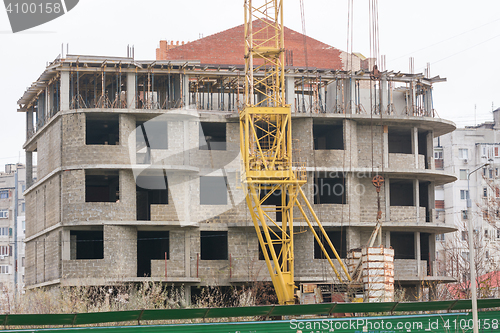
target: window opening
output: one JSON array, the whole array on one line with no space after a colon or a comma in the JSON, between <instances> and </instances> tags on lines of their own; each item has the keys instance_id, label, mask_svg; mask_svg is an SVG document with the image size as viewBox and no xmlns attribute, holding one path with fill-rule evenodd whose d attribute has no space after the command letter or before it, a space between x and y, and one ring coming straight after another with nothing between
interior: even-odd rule
<instances>
[{"instance_id":1,"label":"window opening","mask_svg":"<svg viewBox=\"0 0 500 333\"><path fill-rule=\"evenodd\" d=\"M88 113L85 115L86 119L86 145L119 145L119 121L118 114L90 114Z\"/></svg>"},{"instance_id":2,"label":"window opening","mask_svg":"<svg viewBox=\"0 0 500 333\"><path fill-rule=\"evenodd\" d=\"M200 176L200 205L227 205L227 181L226 177Z\"/></svg>"},{"instance_id":3,"label":"window opening","mask_svg":"<svg viewBox=\"0 0 500 333\"><path fill-rule=\"evenodd\" d=\"M170 259L169 246L169 231L137 231L137 277L151 277L151 260L165 260L165 253L167 260Z\"/></svg>"},{"instance_id":4,"label":"window opening","mask_svg":"<svg viewBox=\"0 0 500 333\"><path fill-rule=\"evenodd\" d=\"M200 231L201 255L201 260L228 260L228 236L227 231Z\"/></svg>"},{"instance_id":5,"label":"window opening","mask_svg":"<svg viewBox=\"0 0 500 333\"><path fill-rule=\"evenodd\" d=\"M314 150L344 150L343 128L343 124L313 124L313 130Z\"/></svg>"},{"instance_id":6,"label":"window opening","mask_svg":"<svg viewBox=\"0 0 500 333\"><path fill-rule=\"evenodd\" d=\"M119 202L119 180L118 171L115 172L111 171L104 174L85 174L85 194L86 202Z\"/></svg>"},{"instance_id":7,"label":"window opening","mask_svg":"<svg viewBox=\"0 0 500 333\"><path fill-rule=\"evenodd\" d=\"M70 230L70 256L72 260L87 259L103 259L103 230Z\"/></svg>"},{"instance_id":8,"label":"window opening","mask_svg":"<svg viewBox=\"0 0 500 333\"><path fill-rule=\"evenodd\" d=\"M199 133L199 150L226 150L226 123L220 123L200 122Z\"/></svg>"}]
</instances>

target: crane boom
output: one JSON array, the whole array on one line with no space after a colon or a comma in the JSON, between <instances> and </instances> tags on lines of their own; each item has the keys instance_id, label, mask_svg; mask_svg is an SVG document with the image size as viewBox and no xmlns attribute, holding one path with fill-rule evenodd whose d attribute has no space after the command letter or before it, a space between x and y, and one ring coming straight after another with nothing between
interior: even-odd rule
<instances>
[{"instance_id":1,"label":"crane boom","mask_svg":"<svg viewBox=\"0 0 500 333\"><path fill-rule=\"evenodd\" d=\"M314 222L329 245L349 282L351 278L301 188L307 182L305 166L295 162L292 157L292 136L291 109L285 100L283 0L244 0L245 12L245 107L240 113L240 145L243 163L242 176L247 192L246 199L263 254L280 304L294 304L294 254L293 247L294 225L294 207L299 212L308 225L339 280L344 281L333 263L314 228ZM314 220L308 218L307 210ZM268 208L270 204L275 205L273 209Z\"/></svg>"}]
</instances>

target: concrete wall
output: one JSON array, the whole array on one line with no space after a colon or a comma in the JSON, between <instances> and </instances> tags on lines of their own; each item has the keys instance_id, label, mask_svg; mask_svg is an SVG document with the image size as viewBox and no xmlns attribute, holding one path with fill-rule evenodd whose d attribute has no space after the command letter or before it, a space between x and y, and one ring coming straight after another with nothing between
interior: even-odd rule
<instances>
[{"instance_id":1,"label":"concrete wall","mask_svg":"<svg viewBox=\"0 0 500 333\"><path fill-rule=\"evenodd\" d=\"M145 170L135 165L135 128L138 120L145 117L127 112L119 115L120 145L85 145L85 113L63 114L53 134L43 134L37 142L40 148L43 144L45 163L42 167L43 174L54 174L39 182L27 194L27 236L32 237L60 223L62 229L56 229L29 240L27 248L27 282L32 285L62 278L73 283L103 279L123 280L137 278L137 230L148 227L159 227L170 232L170 257L167 262L168 281L182 281L200 279L200 285L227 285L231 283L269 279L265 261L258 259L258 241L244 197L243 188L239 179L239 125L235 119L209 114L202 114L201 121L226 122L227 149L223 151L199 150L199 121L191 116L176 115L168 118L168 149L152 149L152 165L141 165ZM377 214L377 194L372 183L372 168L381 170L383 157L387 153L381 127L352 119L341 119L344 130L344 150L313 150L313 116L295 117L292 122L294 145L302 161L308 166L308 182L303 188L318 217L326 227L345 227L348 249L366 244L371 234L371 227L350 226L351 223L375 223ZM168 204L151 205L151 221L137 221L135 178L142 172L151 172L156 168L161 171L164 165L168 181ZM313 259L314 236L308 231L295 235L296 277L303 280L335 280L325 259ZM104 226L104 259L88 260L72 260L63 253L70 253L67 235L72 228ZM85 172L111 170L118 171L120 196L118 202L85 202ZM314 204L314 178L318 172L340 171L347 179L347 200L345 204ZM228 230L228 260L200 260L200 230ZM200 205L200 176L227 176L228 190L226 205ZM390 222L405 222L409 228L416 222L417 207L390 207ZM416 168L414 154L388 154L389 168L403 170ZM165 276L165 260L151 260L152 277L161 278ZM383 220L388 220L386 199L388 186L382 186L380 194L380 206ZM57 149L49 149L58 141L52 138L58 133L63 140L59 142L61 159L57 163ZM296 217L296 228L306 230L304 219ZM419 222L425 221L425 207L419 209ZM315 123L327 123L327 119L318 114ZM423 156L419 156L419 168L424 168ZM383 235L384 244L389 233ZM312 214L306 214L312 221ZM417 177L408 173L409 178Z\"/></svg>"}]
</instances>

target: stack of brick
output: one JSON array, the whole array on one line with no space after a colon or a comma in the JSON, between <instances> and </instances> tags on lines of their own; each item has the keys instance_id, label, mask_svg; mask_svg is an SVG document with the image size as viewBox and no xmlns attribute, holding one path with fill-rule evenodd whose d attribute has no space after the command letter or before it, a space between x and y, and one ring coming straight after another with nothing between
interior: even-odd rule
<instances>
[{"instance_id":1,"label":"stack of brick","mask_svg":"<svg viewBox=\"0 0 500 333\"><path fill-rule=\"evenodd\" d=\"M362 249L362 260L363 282L365 293L365 299L369 302L389 302L394 301L394 250L390 248L381 247L367 247Z\"/></svg>"}]
</instances>

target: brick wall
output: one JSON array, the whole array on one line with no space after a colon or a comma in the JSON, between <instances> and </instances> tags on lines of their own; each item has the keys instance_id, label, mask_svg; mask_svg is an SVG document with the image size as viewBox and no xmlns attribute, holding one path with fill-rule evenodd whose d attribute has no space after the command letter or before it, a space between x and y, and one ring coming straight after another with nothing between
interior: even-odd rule
<instances>
[{"instance_id":1,"label":"brick wall","mask_svg":"<svg viewBox=\"0 0 500 333\"><path fill-rule=\"evenodd\" d=\"M244 29L242 25L196 40L169 50L161 49L165 44L160 43L160 49L157 53L157 60L198 60L204 64L221 64L244 65ZM341 58L341 51L331 46L310 37L306 37L307 52L308 60L307 64L309 68L336 69L343 69L345 55ZM285 50L293 52L293 66L306 67L303 36L301 33L285 28ZM260 21L253 21L253 28L255 32L263 27ZM357 61L357 66L359 66L359 57L353 56Z\"/></svg>"},{"instance_id":2,"label":"brick wall","mask_svg":"<svg viewBox=\"0 0 500 333\"><path fill-rule=\"evenodd\" d=\"M40 179L44 177L56 168L61 166L61 119L59 118L52 122L45 130L44 134L40 136L37 141L37 178Z\"/></svg>"}]
</instances>

